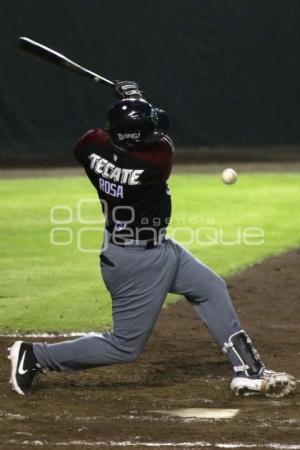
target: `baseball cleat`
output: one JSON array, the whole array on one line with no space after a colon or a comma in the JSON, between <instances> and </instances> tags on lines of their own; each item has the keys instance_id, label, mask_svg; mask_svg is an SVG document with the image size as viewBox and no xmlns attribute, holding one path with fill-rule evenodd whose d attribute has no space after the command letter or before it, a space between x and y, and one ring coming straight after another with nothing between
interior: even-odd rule
<instances>
[{"instance_id":1,"label":"baseball cleat","mask_svg":"<svg viewBox=\"0 0 300 450\"><path fill-rule=\"evenodd\" d=\"M264 370L263 374L258 378L251 378L240 376L234 377L230 385L231 390L237 395L249 396L252 395L261 395L273 398L280 398L285 396L294 392L296 388L296 381L294 377L284 372L279 373L271 370Z\"/></svg>"},{"instance_id":2,"label":"baseball cleat","mask_svg":"<svg viewBox=\"0 0 300 450\"><path fill-rule=\"evenodd\" d=\"M9 353L8 359L12 360L11 361L11 373L10 384L12 385L12 389L16 391L18 394L23 395L27 394L31 392L31 387L34 379L38 372L42 372L40 368L33 352L33 344L27 343L21 341L17 341L8 349Z\"/></svg>"}]
</instances>

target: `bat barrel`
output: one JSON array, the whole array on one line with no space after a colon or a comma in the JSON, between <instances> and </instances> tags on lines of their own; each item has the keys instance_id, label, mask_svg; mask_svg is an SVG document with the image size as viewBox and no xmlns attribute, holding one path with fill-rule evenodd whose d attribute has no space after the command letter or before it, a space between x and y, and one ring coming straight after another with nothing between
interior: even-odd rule
<instances>
[{"instance_id":1,"label":"bat barrel","mask_svg":"<svg viewBox=\"0 0 300 450\"><path fill-rule=\"evenodd\" d=\"M113 87L114 86L114 82L98 74L93 72L85 67L81 66L60 53L33 40L26 37L20 37L18 43L18 44L21 49L47 61L52 63L69 69L93 79L94 81L101 82L106 85Z\"/></svg>"}]
</instances>

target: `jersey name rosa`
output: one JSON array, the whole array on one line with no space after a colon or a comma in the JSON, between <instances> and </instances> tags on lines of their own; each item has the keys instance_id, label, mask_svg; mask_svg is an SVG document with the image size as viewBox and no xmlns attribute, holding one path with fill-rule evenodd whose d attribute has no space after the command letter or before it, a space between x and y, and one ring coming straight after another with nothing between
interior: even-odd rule
<instances>
[{"instance_id":1,"label":"jersey name rosa","mask_svg":"<svg viewBox=\"0 0 300 450\"><path fill-rule=\"evenodd\" d=\"M99 180L99 186L100 190L111 196L119 198L124 198L124 189L122 185L117 185L119 184L112 183L100 177Z\"/></svg>"},{"instance_id":2,"label":"jersey name rosa","mask_svg":"<svg viewBox=\"0 0 300 450\"><path fill-rule=\"evenodd\" d=\"M96 173L109 180L115 181L117 183L132 185L137 185L141 184L139 178L144 171L143 169L132 169L120 168L114 165L114 164L94 153L93 153L88 156L90 160L90 169Z\"/></svg>"}]
</instances>

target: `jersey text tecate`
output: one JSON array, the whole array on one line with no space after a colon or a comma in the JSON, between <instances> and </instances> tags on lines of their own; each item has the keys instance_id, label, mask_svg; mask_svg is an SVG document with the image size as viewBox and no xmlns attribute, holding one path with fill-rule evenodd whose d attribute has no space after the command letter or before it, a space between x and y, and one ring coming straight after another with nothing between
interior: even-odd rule
<instances>
[{"instance_id":1,"label":"jersey text tecate","mask_svg":"<svg viewBox=\"0 0 300 450\"><path fill-rule=\"evenodd\" d=\"M121 168L116 166L110 162L105 159L94 153L88 156L91 161L90 168L97 174L101 174L103 178L105 178L121 184L136 185L140 184L139 177L144 171L143 169L137 170Z\"/></svg>"}]
</instances>

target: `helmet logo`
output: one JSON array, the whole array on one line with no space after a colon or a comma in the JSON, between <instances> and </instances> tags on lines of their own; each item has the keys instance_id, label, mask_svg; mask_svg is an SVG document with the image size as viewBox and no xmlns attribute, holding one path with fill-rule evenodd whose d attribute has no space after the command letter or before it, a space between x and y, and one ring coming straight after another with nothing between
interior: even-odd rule
<instances>
[{"instance_id":1,"label":"helmet logo","mask_svg":"<svg viewBox=\"0 0 300 450\"><path fill-rule=\"evenodd\" d=\"M137 140L140 139L141 135L141 133L139 132L135 133L117 133L118 138L121 142L122 141L126 139L133 139Z\"/></svg>"}]
</instances>

